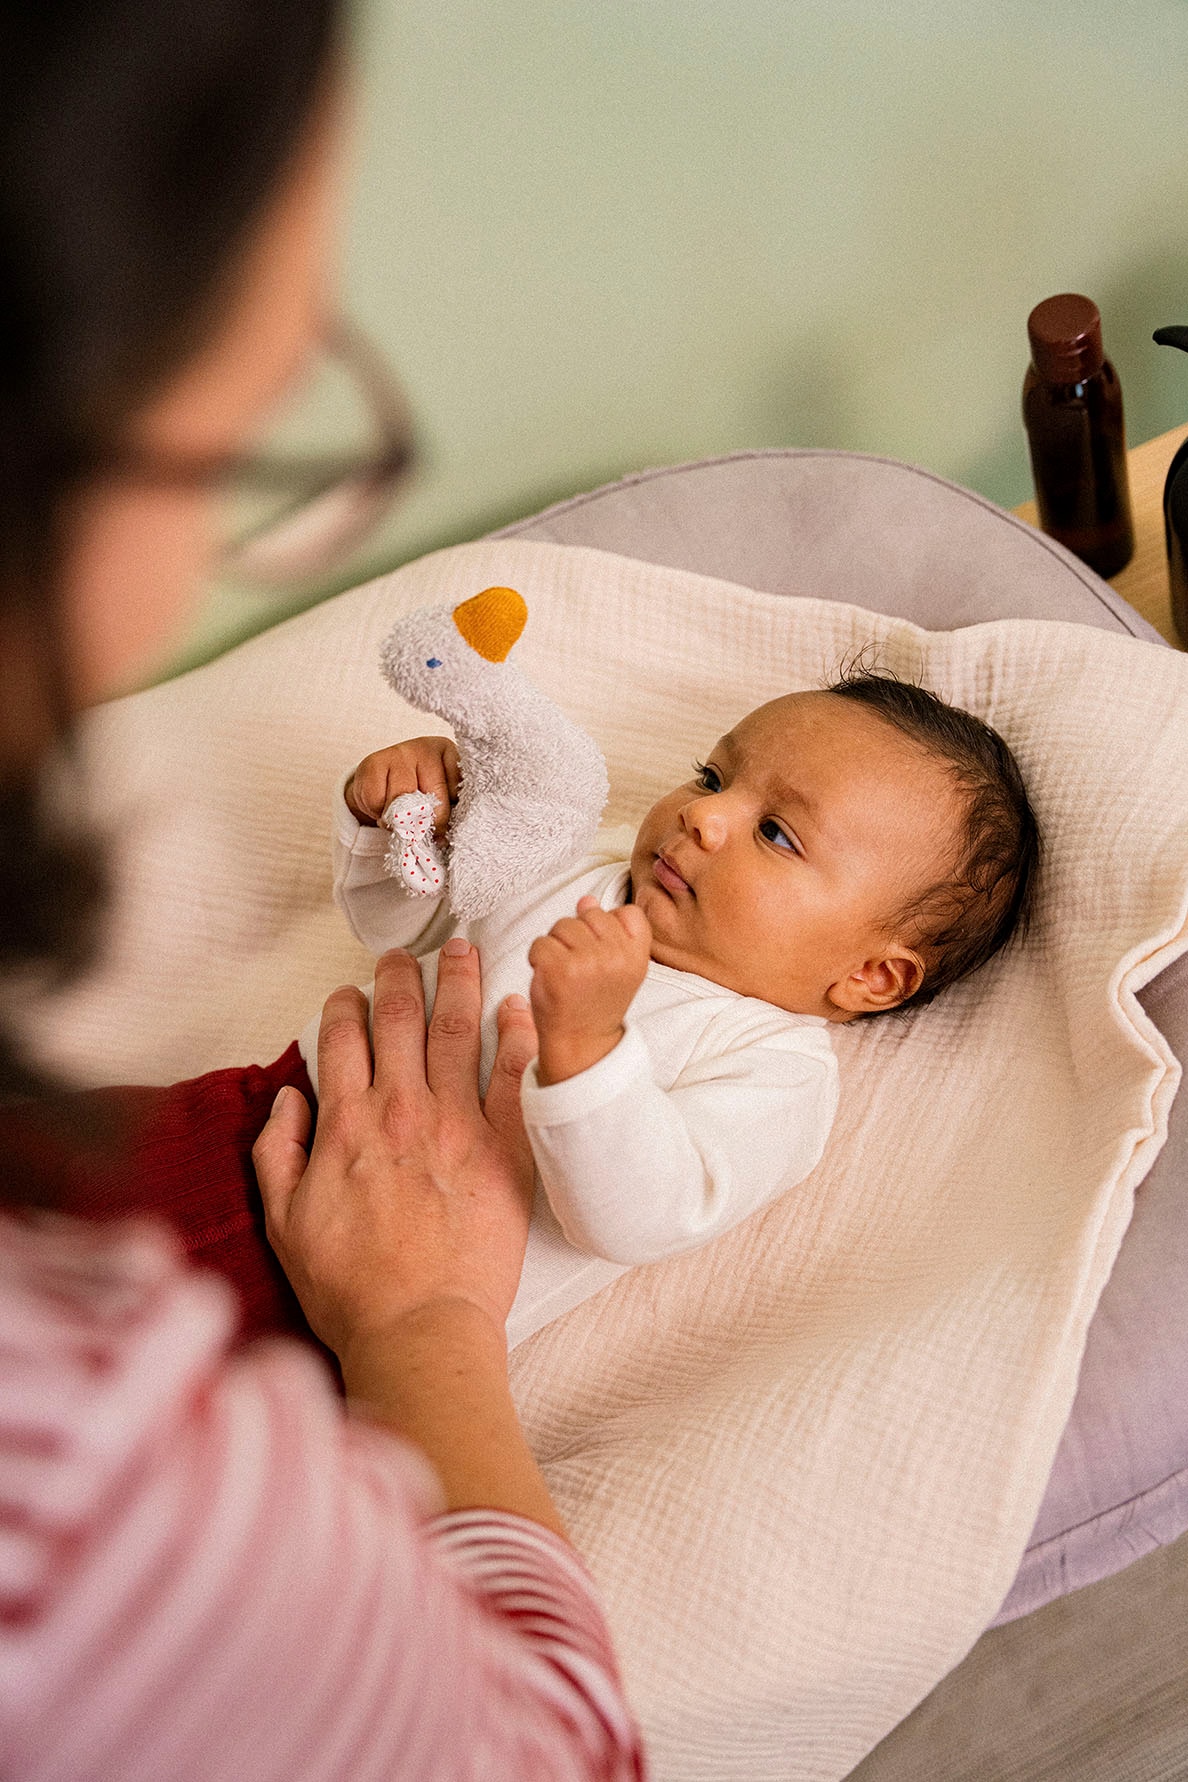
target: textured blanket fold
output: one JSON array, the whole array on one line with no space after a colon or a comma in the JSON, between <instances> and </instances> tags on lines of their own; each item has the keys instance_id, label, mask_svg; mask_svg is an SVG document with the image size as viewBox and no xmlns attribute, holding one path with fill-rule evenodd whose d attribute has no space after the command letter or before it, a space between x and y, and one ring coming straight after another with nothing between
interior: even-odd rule
<instances>
[{"instance_id":1,"label":"textured blanket fold","mask_svg":"<svg viewBox=\"0 0 1188 1782\"><path fill-rule=\"evenodd\" d=\"M1046 842L1040 911L1031 940L913 1016L838 1031L842 1108L824 1161L800 1188L700 1252L633 1272L527 1342L514 1357L518 1403L575 1539L599 1579L658 1777L670 1782L839 1778L958 1661L999 1607L1022 1554L1073 1397L1084 1334L1129 1218L1133 1192L1162 1143L1179 1068L1134 993L1188 944L1188 658L1109 633L1050 622L1011 621L934 634L848 606L781 598L584 549L498 540L441 552L291 621L207 668L97 713L88 733L97 794L118 839L124 898L105 971L62 1004L42 1035L45 1051L89 1080L162 1080L279 1051L333 984L371 971L328 902L328 799L337 771L375 746L435 727L393 698L378 674L377 645L398 612L500 583L519 587L530 606L518 664L603 746L611 773L610 821L631 821L737 718L766 698L828 678L848 654L873 640L884 664L980 714L1004 733L1022 763Z\"/></svg>"}]
</instances>

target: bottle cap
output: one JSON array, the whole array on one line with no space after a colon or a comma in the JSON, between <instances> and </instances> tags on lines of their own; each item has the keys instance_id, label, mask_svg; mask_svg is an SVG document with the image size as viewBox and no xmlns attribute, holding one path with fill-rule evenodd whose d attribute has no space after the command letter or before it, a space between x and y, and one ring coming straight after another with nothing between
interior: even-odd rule
<instances>
[{"instance_id":1,"label":"bottle cap","mask_svg":"<svg viewBox=\"0 0 1188 1782\"><path fill-rule=\"evenodd\" d=\"M1065 293L1048 298L1035 307L1028 318L1028 331L1032 360L1036 373L1046 381L1058 383L1079 383L1099 372L1104 362L1101 319L1097 306L1083 295Z\"/></svg>"}]
</instances>

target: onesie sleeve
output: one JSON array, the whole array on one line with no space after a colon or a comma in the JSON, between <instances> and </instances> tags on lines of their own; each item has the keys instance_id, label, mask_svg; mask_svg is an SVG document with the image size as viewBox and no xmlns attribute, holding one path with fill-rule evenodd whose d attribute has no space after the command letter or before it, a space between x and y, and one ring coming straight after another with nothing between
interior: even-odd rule
<instances>
[{"instance_id":1,"label":"onesie sleeve","mask_svg":"<svg viewBox=\"0 0 1188 1782\"><path fill-rule=\"evenodd\" d=\"M406 947L419 955L439 948L457 926L443 893L435 897L414 895L385 871L384 860L390 838L388 829L358 823L345 802L345 774L336 791L333 813L332 870L334 899L358 940L376 956L392 947Z\"/></svg>"},{"instance_id":2,"label":"onesie sleeve","mask_svg":"<svg viewBox=\"0 0 1188 1782\"><path fill-rule=\"evenodd\" d=\"M645 1042L629 1021L621 1043L596 1065L559 1084L540 1086L533 1063L523 1077L522 1106L543 1187L567 1241L578 1249L626 1265L643 1264L692 1249L727 1230L806 1176L819 1161L836 1111L838 1088L836 1059L821 1028L791 1029L786 1044L738 1044L718 1055L695 1058L665 1091L656 1082Z\"/></svg>"}]
</instances>

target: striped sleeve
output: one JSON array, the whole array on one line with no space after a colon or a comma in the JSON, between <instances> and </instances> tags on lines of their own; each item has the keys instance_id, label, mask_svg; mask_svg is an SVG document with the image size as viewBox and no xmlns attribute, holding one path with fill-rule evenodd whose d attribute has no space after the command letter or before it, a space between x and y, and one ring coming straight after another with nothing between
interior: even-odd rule
<instances>
[{"instance_id":1,"label":"striped sleeve","mask_svg":"<svg viewBox=\"0 0 1188 1782\"><path fill-rule=\"evenodd\" d=\"M624 1782L643 1776L643 1761L635 1727L623 1697L608 1633L588 1575L572 1550L553 1533L521 1518L486 1510L471 1510L437 1518L429 1536L439 1555L517 1638L522 1652L517 1662L526 1680L573 1727L583 1762L573 1771L574 1777L597 1776Z\"/></svg>"},{"instance_id":2,"label":"striped sleeve","mask_svg":"<svg viewBox=\"0 0 1188 1782\"><path fill-rule=\"evenodd\" d=\"M602 1620L581 1564L555 1537L518 1518L484 1512L434 1519L439 1490L419 1454L381 1431L345 1416L318 1361L292 1344L259 1344L228 1363L224 1353L232 1313L221 1283L185 1273L141 1242L139 1281L122 1281L115 1252L51 1259L28 1232L7 1246L0 1233L0 1748L16 1782L430 1782L626 1782L643 1774L638 1742L620 1691Z\"/></svg>"}]
</instances>

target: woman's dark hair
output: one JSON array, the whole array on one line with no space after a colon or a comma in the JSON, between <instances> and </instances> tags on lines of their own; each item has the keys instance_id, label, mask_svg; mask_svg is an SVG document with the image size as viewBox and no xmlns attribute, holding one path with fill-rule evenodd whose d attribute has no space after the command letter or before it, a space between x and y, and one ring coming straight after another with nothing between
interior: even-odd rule
<instances>
[{"instance_id":1,"label":"woman's dark hair","mask_svg":"<svg viewBox=\"0 0 1188 1782\"><path fill-rule=\"evenodd\" d=\"M103 895L102 855L91 838L68 837L49 815L41 778L53 744L70 746L59 603L61 521L69 495L119 441L131 417L202 342L213 323L251 228L276 192L333 67L342 11L339 0L207 0L180 10L166 0L8 0L0 13L0 980L0 1100L46 1088L23 1061L9 1031L14 989L68 978L89 956Z\"/></svg>"},{"instance_id":2,"label":"woman's dark hair","mask_svg":"<svg viewBox=\"0 0 1188 1782\"><path fill-rule=\"evenodd\" d=\"M1020 769L1006 741L986 723L924 688L887 674L871 672L860 658L826 690L867 707L948 766L965 801L964 843L953 873L918 895L892 916L891 926L908 934L925 959L925 982L903 1007L924 1005L946 988L983 965L1015 935L1025 937L1032 917L1040 857L1040 835Z\"/></svg>"}]
</instances>

